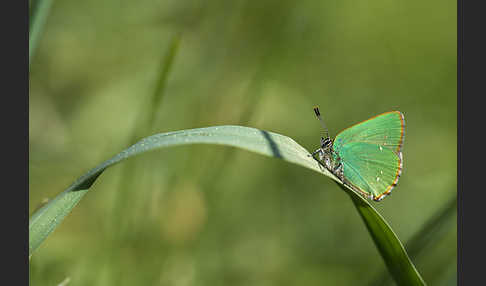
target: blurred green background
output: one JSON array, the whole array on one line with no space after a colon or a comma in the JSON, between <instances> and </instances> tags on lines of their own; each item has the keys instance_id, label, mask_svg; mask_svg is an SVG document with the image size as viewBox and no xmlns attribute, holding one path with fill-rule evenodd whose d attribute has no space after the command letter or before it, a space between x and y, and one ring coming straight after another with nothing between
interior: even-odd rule
<instances>
[{"instance_id":1,"label":"blurred green background","mask_svg":"<svg viewBox=\"0 0 486 286\"><path fill-rule=\"evenodd\" d=\"M312 152L317 148L322 131L311 109L318 104L332 136L352 124L389 110L400 110L405 114L404 170L396 190L381 203L373 203L405 245L417 232L422 239L412 259L428 285L456 285L456 210L432 225L441 228L440 233L425 224L456 197L457 130L456 1L240 1L183 1L67 0L54 2L30 69L29 126L29 215L47 198L53 198L83 173L142 138L154 133L208 126L236 124L277 132L290 137ZM30 277L32 285L56 285L67 278L69 285L374 285L387 273L382 259L348 196L330 179L298 166L229 147L193 145L149 153L115 166L104 173L83 200L31 258ZM178 35L179 39L161 101L155 104L152 98L173 39ZM143 123L153 114L153 126Z\"/></svg>"}]
</instances>

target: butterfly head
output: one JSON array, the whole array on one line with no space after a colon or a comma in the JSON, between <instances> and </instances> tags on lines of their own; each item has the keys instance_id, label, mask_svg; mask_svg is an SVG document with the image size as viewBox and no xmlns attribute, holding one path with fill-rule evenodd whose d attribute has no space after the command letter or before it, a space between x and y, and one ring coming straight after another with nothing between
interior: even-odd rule
<instances>
[{"instance_id":1,"label":"butterfly head","mask_svg":"<svg viewBox=\"0 0 486 286\"><path fill-rule=\"evenodd\" d=\"M330 150L331 150L333 144L332 140L328 137L327 138L321 137L320 143L321 147L321 148L324 152Z\"/></svg>"}]
</instances>

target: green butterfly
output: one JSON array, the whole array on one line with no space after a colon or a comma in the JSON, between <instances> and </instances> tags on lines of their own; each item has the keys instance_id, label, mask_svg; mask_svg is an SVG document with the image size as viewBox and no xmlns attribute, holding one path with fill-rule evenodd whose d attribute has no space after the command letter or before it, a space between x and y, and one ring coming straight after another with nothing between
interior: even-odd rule
<instances>
[{"instance_id":1,"label":"green butterfly","mask_svg":"<svg viewBox=\"0 0 486 286\"><path fill-rule=\"evenodd\" d=\"M403 114L399 111L392 111L381 114L343 130L332 141L329 137L327 129L321 117L318 107L314 107L314 112L324 128L326 133L326 137L321 137L321 147L311 154L313 158L317 153L319 162L340 179L345 184L365 197L376 201L380 201L389 194L396 185L401 174L403 163L403 159L401 151L404 139L404 131L405 123Z\"/></svg>"}]
</instances>

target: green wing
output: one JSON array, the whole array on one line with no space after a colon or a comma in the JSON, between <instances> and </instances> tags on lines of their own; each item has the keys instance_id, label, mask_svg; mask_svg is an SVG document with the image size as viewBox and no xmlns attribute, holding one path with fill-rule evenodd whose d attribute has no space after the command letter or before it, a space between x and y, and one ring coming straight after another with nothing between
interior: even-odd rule
<instances>
[{"instance_id":1,"label":"green wing","mask_svg":"<svg viewBox=\"0 0 486 286\"><path fill-rule=\"evenodd\" d=\"M401 172L402 164L401 158L395 154L392 150L384 148L378 148L381 146L364 143L354 142L345 145L340 154L344 175L345 179L361 192L377 201L383 199L396 185Z\"/></svg>"},{"instance_id":2,"label":"green wing","mask_svg":"<svg viewBox=\"0 0 486 286\"><path fill-rule=\"evenodd\" d=\"M401 150L404 137L404 128L405 124L403 114L398 111L391 111L371 118L341 131L335 138L333 147L336 150L350 143L357 142L367 143L382 146L382 148L386 148L391 150L398 154Z\"/></svg>"},{"instance_id":3,"label":"green wing","mask_svg":"<svg viewBox=\"0 0 486 286\"><path fill-rule=\"evenodd\" d=\"M404 137L404 118L402 113L398 111L392 111L377 116L348 128L344 130L336 136L333 146L334 150L340 158L343 166L343 173L345 178L350 184L361 192L377 201L382 199L391 192L396 185L402 169L402 155L401 150Z\"/></svg>"}]
</instances>

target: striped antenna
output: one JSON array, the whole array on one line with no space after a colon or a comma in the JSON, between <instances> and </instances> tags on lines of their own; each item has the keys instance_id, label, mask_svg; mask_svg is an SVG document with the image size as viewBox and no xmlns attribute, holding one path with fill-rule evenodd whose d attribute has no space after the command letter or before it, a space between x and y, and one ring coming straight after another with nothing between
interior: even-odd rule
<instances>
[{"instance_id":1,"label":"striped antenna","mask_svg":"<svg viewBox=\"0 0 486 286\"><path fill-rule=\"evenodd\" d=\"M316 105L313 109L317 118L320 122L322 127L324 128L325 132L325 138L329 138L328 130L322 118L320 113L318 105L317 107Z\"/></svg>"}]
</instances>

